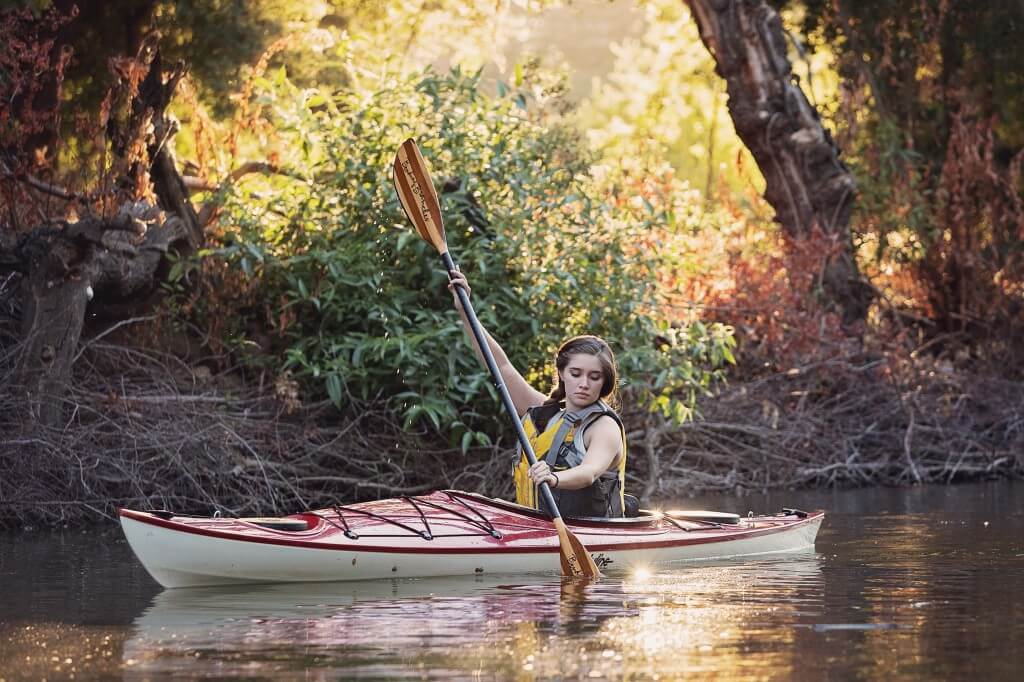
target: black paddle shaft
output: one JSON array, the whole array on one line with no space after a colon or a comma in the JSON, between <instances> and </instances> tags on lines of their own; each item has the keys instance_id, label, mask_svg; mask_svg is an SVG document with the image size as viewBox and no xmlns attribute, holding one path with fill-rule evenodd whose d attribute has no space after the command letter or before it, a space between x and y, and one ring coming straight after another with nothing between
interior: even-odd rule
<instances>
[{"instance_id":1,"label":"black paddle shaft","mask_svg":"<svg viewBox=\"0 0 1024 682\"><path fill-rule=\"evenodd\" d=\"M473 333L503 404L514 424L519 442L531 466L537 463L537 459L497 365L478 319L470 302L468 294L462 287L456 286L455 289L466 315ZM539 486L549 510L553 518L561 518L560 513L547 482L542 482ZM447 251L440 253L448 272L458 271L455 264L449 253Z\"/></svg>"}]
</instances>

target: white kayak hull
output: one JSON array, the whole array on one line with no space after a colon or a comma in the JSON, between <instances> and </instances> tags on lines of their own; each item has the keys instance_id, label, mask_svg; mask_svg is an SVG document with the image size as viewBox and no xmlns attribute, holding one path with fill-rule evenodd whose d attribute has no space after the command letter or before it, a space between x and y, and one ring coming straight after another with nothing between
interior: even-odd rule
<instances>
[{"instance_id":1,"label":"white kayak hull","mask_svg":"<svg viewBox=\"0 0 1024 682\"><path fill-rule=\"evenodd\" d=\"M560 566L558 551L488 555L477 553L425 555L421 553L387 553L268 545L177 532L122 518L122 526L128 541L147 570L158 583L169 588L256 583L339 581L405 577L432 577L466 575L559 572ZM818 518L786 533L713 543L671 547L592 552L604 571L626 569L650 568L671 563L790 552L812 548L822 519Z\"/></svg>"},{"instance_id":2,"label":"white kayak hull","mask_svg":"<svg viewBox=\"0 0 1024 682\"><path fill-rule=\"evenodd\" d=\"M548 572L560 571L557 536L544 537L532 546L513 546L509 530L505 542L490 540L492 545L463 552L443 538L414 547L368 545L366 539L317 541L310 531L302 533L262 530L257 537L237 537L211 530L213 519L201 530L191 530L185 523L147 518L144 512L122 512L121 523L125 536L140 561L157 582L168 588L255 583L338 581L370 579ZM683 533L678 523L668 530L637 535L625 531L611 535L607 530L570 525L570 529L585 544L604 572L654 567L681 562L790 552L812 548L824 514L817 513L776 527L750 522L750 529L697 526Z\"/></svg>"}]
</instances>

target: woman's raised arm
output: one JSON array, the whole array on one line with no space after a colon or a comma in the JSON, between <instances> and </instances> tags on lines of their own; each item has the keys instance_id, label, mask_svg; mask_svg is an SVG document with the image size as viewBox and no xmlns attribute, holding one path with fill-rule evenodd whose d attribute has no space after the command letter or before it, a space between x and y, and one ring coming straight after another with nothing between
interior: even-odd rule
<instances>
[{"instance_id":1,"label":"woman's raised arm","mask_svg":"<svg viewBox=\"0 0 1024 682\"><path fill-rule=\"evenodd\" d=\"M542 404L548 397L530 385L516 368L510 362L506 353L486 329L480 325L496 364L519 416L522 417L529 408ZM470 290L468 282L461 272L449 272L450 281L448 287L453 296L456 308L459 312L470 341L478 357L483 361L483 356L470 327L469 321L455 290L455 286L460 286L469 296Z\"/></svg>"}]
</instances>

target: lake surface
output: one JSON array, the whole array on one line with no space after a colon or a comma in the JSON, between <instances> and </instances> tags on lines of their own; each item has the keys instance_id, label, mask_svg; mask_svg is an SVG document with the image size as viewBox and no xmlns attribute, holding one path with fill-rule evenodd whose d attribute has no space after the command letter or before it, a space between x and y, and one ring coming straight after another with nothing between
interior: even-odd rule
<instances>
[{"instance_id":1,"label":"lake surface","mask_svg":"<svg viewBox=\"0 0 1024 682\"><path fill-rule=\"evenodd\" d=\"M674 502L667 506L762 513L788 506L829 511L814 551L757 559L694 563L646 575L612 575L590 585L565 584L556 576L503 576L163 591L136 561L118 531L0 534L0 680L124 678L134 680L179 678L377 679L767 679L829 680L1024 679L1024 483L1001 482L950 487L793 492L735 498L716 496Z\"/></svg>"}]
</instances>

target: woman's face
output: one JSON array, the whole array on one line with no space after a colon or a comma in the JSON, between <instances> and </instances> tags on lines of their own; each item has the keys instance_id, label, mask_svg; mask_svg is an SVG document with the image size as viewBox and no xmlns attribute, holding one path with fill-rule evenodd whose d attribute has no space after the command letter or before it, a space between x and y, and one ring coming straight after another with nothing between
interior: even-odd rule
<instances>
[{"instance_id":1,"label":"woman's face","mask_svg":"<svg viewBox=\"0 0 1024 682\"><path fill-rule=\"evenodd\" d=\"M595 402L599 399L603 384L604 376L599 358L588 353L577 353L570 356L567 366L559 372L566 394L566 400L569 405L576 408L586 407Z\"/></svg>"}]
</instances>

